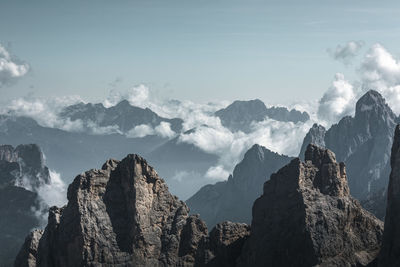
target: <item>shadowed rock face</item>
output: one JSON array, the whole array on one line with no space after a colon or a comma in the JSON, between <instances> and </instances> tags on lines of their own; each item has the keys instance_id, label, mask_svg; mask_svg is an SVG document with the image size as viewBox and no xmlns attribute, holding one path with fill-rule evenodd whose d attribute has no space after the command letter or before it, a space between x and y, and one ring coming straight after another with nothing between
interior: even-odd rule
<instances>
[{"instance_id":1,"label":"shadowed rock face","mask_svg":"<svg viewBox=\"0 0 400 267\"><path fill-rule=\"evenodd\" d=\"M192 266L196 264L200 266L211 266L207 263L217 257L211 248L215 247L213 239L208 239L208 231L204 222L196 215L189 216L189 209L185 204L169 193L167 186L158 176L154 169L142 158L136 155L129 155L121 161L110 160L105 163L101 170L92 170L77 176L68 189L68 205L62 208L54 207L50 209L48 224L43 233L36 231L28 237L16 260L15 266L27 266L29 261L34 266L95 266L99 265L126 266ZM229 239L233 242L243 238L247 235L235 232ZM241 230L248 234L248 228L238 226ZM235 223L230 229L235 229Z\"/></svg>"},{"instance_id":2,"label":"shadowed rock face","mask_svg":"<svg viewBox=\"0 0 400 267\"><path fill-rule=\"evenodd\" d=\"M400 266L400 191L400 126L398 125L395 131L393 146L392 145L391 163L392 171L391 171L388 189L387 207L385 219L385 228L382 246L379 257L378 266Z\"/></svg>"},{"instance_id":3,"label":"shadowed rock face","mask_svg":"<svg viewBox=\"0 0 400 267\"><path fill-rule=\"evenodd\" d=\"M218 223L226 220L244 223L251 223L251 208L254 202L262 193L262 187L265 181L268 180L270 175L289 162L293 158L270 151L266 148L259 145L255 145L245 153L244 158L235 168L232 176L229 177L227 181L219 182L213 185L207 185L200 189L197 193L187 200L187 203L190 208L192 213L198 213L206 222L209 227L212 227Z\"/></svg>"},{"instance_id":4,"label":"shadowed rock face","mask_svg":"<svg viewBox=\"0 0 400 267\"><path fill-rule=\"evenodd\" d=\"M264 183L264 194L255 201L253 208L253 217L250 237L246 242L238 262L238 266L365 266L375 258L379 251L383 230L383 223L361 207L358 201L350 196L345 167L343 163L337 163L334 155L331 151L309 144L305 154L305 162L301 162L298 158L293 160L287 165L271 176L270 180Z\"/></svg>"},{"instance_id":5,"label":"shadowed rock face","mask_svg":"<svg viewBox=\"0 0 400 267\"><path fill-rule=\"evenodd\" d=\"M35 145L20 145L16 148L9 145L1 145L0 148L0 241L0 266L11 266L17 253L24 241L25 237L33 227L38 227L40 223L39 216L35 216L35 211L40 213L42 208L39 202L39 198L36 191L41 185L49 182L50 178L48 169L44 165L44 158L39 147Z\"/></svg>"}]
</instances>

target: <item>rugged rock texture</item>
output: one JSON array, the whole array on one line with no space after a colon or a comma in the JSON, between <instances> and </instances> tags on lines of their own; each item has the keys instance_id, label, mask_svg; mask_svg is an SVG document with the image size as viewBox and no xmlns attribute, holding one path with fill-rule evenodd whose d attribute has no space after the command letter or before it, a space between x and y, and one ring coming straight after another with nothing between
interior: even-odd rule
<instances>
[{"instance_id":1,"label":"rugged rock texture","mask_svg":"<svg viewBox=\"0 0 400 267\"><path fill-rule=\"evenodd\" d=\"M160 179L154 169L142 158L136 155L129 155L121 161L110 160L105 163L101 170L92 170L77 176L68 189L68 205L62 208L54 207L50 209L48 225L42 235L38 232L27 238L25 243L16 260L15 266L27 266L28 262L35 266L155 266L205 266L216 257L210 248L228 246L248 234L248 227L231 224L222 228L230 233L229 241L214 244L213 239L208 239L208 232L205 223L196 215L189 216L189 210L185 203L170 194L164 181ZM227 249L237 252L240 244L236 243Z\"/></svg>"},{"instance_id":2,"label":"rugged rock texture","mask_svg":"<svg viewBox=\"0 0 400 267\"><path fill-rule=\"evenodd\" d=\"M344 163L337 163L334 154L330 151L310 144L307 149L304 163L297 158L271 176L271 179L264 184L264 194L255 201L253 208L253 217L250 237L246 242L238 262L240 266L366 266L378 255L383 232L383 223L362 208L358 201L350 196L345 167Z\"/></svg>"},{"instance_id":3,"label":"rugged rock texture","mask_svg":"<svg viewBox=\"0 0 400 267\"><path fill-rule=\"evenodd\" d=\"M323 126L316 124L314 124L305 137L300 151L299 157L304 160L305 152L309 144L313 144L318 146L325 147L325 138L326 130Z\"/></svg>"},{"instance_id":4,"label":"rugged rock texture","mask_svg":"<svg viewBox=\"0 0 400 267\"><path fill-rule=\"evenodd\" d=\"M235 223L229 222L225 222L216 225L210 233L208 244L209 244L205 251L210 253L212 259L208 262L207 262L206 266L211 267L231 267L236 265L236 261L240 254L243 246L250 234L250 226L246 224Z\"/></svg>"},{"instance_id":5,"label":"rugged rock texture","mask_svg":"<svg viewBox=\"0 0 400 267\"><path fill-rule=\"evenodd\" d=\"M251 223L251 208L254 202L262 193L262 186L272 173L289 162L292 158L273 152L264 147L255 144L252 148L245 153L244 158L235 168L232 175L226 181L217 183L213 185L207 185L200 189L197 193L187 200L187 203L190 208L192 213L198 213L206 222L209 227L212 227L218 223L227 220L236 222Z\"/></svg>"},{"instance_id":6,"label":"rugged rock texture","mask_svg":"<svg viewBox=\"0 0 400 267\"><path fill-rule=\"evenodd\" d=\"M258 99L247 101L235 101L227 107L223 109L216 111L215 115L221 119L221 123L226 127L234 131L240 130L248 133L251 129L250 128L252 122L257 122L265 120L268 117L275 120L281 121L302 122L309 120L309 115L305 112L301 112L294 109L290 110L284 107L275 107L267 108L263 102Z\"/></svg>"},{"instance_id":7,"label":"rugged rock texture","mask_svg":"<svg viewBox=\"0 0 400 267\"><path fill-rule=\"evenodd\" d=\"M339 161L345 162L348 167L347 171L349 176L349 186L353 196L361 200L366 199L369 195L386 188L390 171L390 154L393 138L393 134L397 120L396 116L379 93L371 90L358 100L354 117L345 117L326 131L324 139L325 146L334 152ZM323 136L323 130L319 131L316 135L314 126L308 136L319 136L316 140ZM304 141L303 148L315 140L306 137ZM320 146L324 142L319 142Z\"/></svg>"},{"instance_id":8,"label":"rugged rock texture","mask_svg":"<svg viewBox=\"0 0 400 267\"><path fill-rule=\"evenodd\" d=\"M92 123L104 127L117 125L122 132L127 132L136 126L141 125L148 125L154 127L158 126L162 121L170 124L172 130L176 132L180 132L182 128L182 119L169 119L161 117L148 108L144 109L130 105L130 104L126 99L116 105L108 108L104 107L101 103L96 104L88 103L89 104L80 103L66 107L60 114L61 117L71 119L71 121L81 120L85 123Z\"/></svg>"},{"instance_id":9,"label":"rugged rock texture","mask_svg":"<svg viewBox=\"0 0 400 267\"><path fill-rule=\"evenodd\" d=\"M37 145L21 145L14 149L11 145L2 145L0 148L0 241L0 266L11 266L17 253L24 241L24 238L31 229L39 226L40 222L39 218L36 213L41 213L42 206L36 191L40 186L50 181L49 170L44 165L43 155Z\"/></svg>"},{"instance_id":10,"label":"rugged rock texture","mask_svg":"<svg viewBox=\"0 0 400 267\"><path fill-rule=\"evenodd\" d=\"M388 191L387 207L385 221L385 228L382 245L377 266L400 266L400 224L399 226L400 218L400 126L398 125L395 131L394 140L391 153L391 166L392 170L390 176Z\"/></svg>"}]
</instances>

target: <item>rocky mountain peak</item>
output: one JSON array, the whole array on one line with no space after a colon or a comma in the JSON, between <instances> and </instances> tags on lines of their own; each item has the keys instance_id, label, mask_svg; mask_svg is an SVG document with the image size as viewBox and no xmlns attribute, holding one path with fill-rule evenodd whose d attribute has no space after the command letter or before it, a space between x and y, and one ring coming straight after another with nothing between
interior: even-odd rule
<instances>
[{"instance_id":1,"label":"rocky mountain peak","mask_svg":"<svg viewBox=\"0 0 400 267\"><path fill-rule=\"evenodd\" d=\"M93 266L98 265L121 266L192 266L196 264L205 264L214 258L220 258L216 247L223 247L248 236L248 227L231 225L227 228L233 230L228 240L223 240L223 244L214 244L219 238L209 239L206 224L196 215L189 215L189 209L185 203L169 193L167 185L145 159L135 154L131 154L120 161L111 159L104 163L101 170L94 169L78 175L68 189L68 204L62 208L52 207L49 212L48 224L43 233L36 231L27 238L16 260L16 266L25 266L29 262L35 266ZM230 254L226 257L235 259L237 255Z\"/></svg>"},{"instance_id":2,"label":"rocky mountain peak","mask_svg":"<svg viewBox=\"0 0 400 267\"><path fill-rule=\"evenodd\" d=\"M366 266L374 259L379 251L383 230L383 223L361 208L358 201L353 199L349 193L344 163L337 163L334 154L329 150L313 145L308 145L306 153L306 161L304 162L297 158L271 176L270 180L265 182L263 195L256 200L253 206L253 216L251 228L251 235L245 244L239 259L238 266Z\"/></svg>"},{"instance_id":3,"label":"rocky mountain peak","mask_svg":"<svg viewBox=\"0 0 400 267\"><path fill-rule=\"evenodd\" d=\"M386 102L382 95L376 91L371 90L366 93L358 100L356 104L355 119L356 124L368 134L375 135L390 128L391 135L397 120L396 116Z\"/></svg>"}]
</instances>

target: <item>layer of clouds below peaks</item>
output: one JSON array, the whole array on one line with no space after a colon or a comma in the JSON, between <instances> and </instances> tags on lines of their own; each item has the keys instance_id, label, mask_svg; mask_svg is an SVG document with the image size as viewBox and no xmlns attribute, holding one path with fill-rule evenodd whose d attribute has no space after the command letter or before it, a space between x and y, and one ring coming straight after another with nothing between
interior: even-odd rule
<instances>
[{"instance_id":1,"label":"layer of clouds below peaks","mask_svg":"<svg viewBox=\"0 0 400 267\"><path fill-rule=\"evenodd\" d=\"M0 88L7 85L11 84L27 74L30 68L28 64L20 62L18 59L12 57L5 47L0 44Z\"/></svg>"},{"instance_id":2,"label":"layer of clouds below peaks","mask_svg":"<svg viewBox=\"0 0 400 267\"><path fill-rule=\"evenodd\" d=\"M167 118L180 118L184 121L183 126L183 132L195 128L194 132L179 135L179 141L192 144L204 151L219 156L219 161L204 174L206 179L215 180L222 180L227 179L233 168L242 158L245 152L254 144L260 144L273 151L292 156L297 156L304 137L314 123L319 123L328 128L334 123L338 122L343 116L354 114L355 104L358 98L369 89L375 89L381 93L395 112L400 113L400 65L397 59L378 43L370 47L360 58L360 64L354 64L357 76L354 81L347 80L343 73L336 73L332 82L319 100L312 100L302 103L296 103L288 107L308 112L312 119L304 123L281 122L269 119L253 124L250 133L233 132L222 126L220 119L214 116L214 112L228 105L229 101L198 103L191 101L165 100L159 99L144 85L135 86L123 92L111 91L109 96L102 104L107 107L113 106L125 99L135 106L143 108L149 108L161 116ZM85 125L80 121L73 121L59 118L58 113L66 106L80 102L85 102L79 97L61 97L48 99L38 98L24 98L13 100L0 113L10 112L20 116L28 116L37 120L40 125L58 128L69 131L85 131L89 128L93 134L104 134L120 132L117 126L100 127L94 123ZM169 123L164 122L154 128L148 125L138 125L125 134L129 137L142 137L155 134L167 138L172 138L178 135L171 130ZM346 60L360 54L360 49L365 45L361 42L352 42L337 47L334 54L337 59Z\"/></svg>"}]
</instances>

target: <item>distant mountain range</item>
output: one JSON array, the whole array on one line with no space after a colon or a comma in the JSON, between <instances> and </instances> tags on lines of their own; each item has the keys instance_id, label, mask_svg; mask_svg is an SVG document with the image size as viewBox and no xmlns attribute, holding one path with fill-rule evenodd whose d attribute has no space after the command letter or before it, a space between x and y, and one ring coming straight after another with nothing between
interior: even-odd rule
<instances>
[{"instance_id":1,"label":"distant mountain range","mask_svg":"<svg viewBox=\"0 0 400 267\"><path fill-rule=\"evenodd\" d=\"M273 152L264 147L255 144L251 149L246 152L242 161L235 166L233 173L227 180L211 185L207 185L203 187L195 194L186 201L193 214L200 214L203 220L207 223L208 227L212 227L219 222L228 221L247 223L251 223L251 208L254 202L262 193L262 186L269 178L271 174L275 172L281 167L290 162L293 158Z\"/></svg>"},{"instance_id":2,"label":"distant mountain range","mask_svg":"<svg viewBox=\"0 0 400 267\"><path fill-rule=\"evenodd\" d=\"M175 118L173 119L169 119L161 117L157 114L148 108L144 109L130 105L130 104L127 100L123 100L116 105L108 108L104 107L101 103L94 104L90 103L86 104L80 103L66 107L59 114L61 118L68 119L72 121L80 120L86 125L89 123L93 123L98 126L102 127L113 126L118 126L119 130L125 133L137 126L146 125L153 127L159 126L162 121L170 124L171 130L178 133L182 130L182 119Z\"/></svg>"},{"instance_id":3,"label":"distant mountain range","mask_svg":"<svg viewBox=\"0 0 400 267\"><path fill-rule=\"evenodd\" d=\"M251 123L255 122L259 122L264 120L268 118L279 121L288 122L305 122L310 119L309 115L305 112L301 112L294 109L290 110L284 107L275 107L267 108L263 102L258 99L247 101L235 101L231 104L225 108L215 112L215 115L220 118L222 125L233 131L237 131L240 130L244 132L249 132L251 129Z\"/></svg>"}]
</instances>

